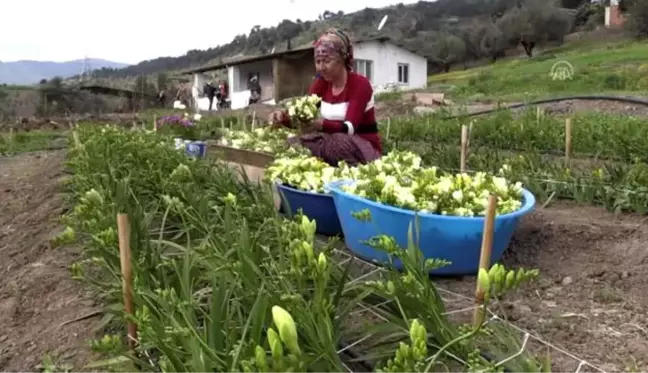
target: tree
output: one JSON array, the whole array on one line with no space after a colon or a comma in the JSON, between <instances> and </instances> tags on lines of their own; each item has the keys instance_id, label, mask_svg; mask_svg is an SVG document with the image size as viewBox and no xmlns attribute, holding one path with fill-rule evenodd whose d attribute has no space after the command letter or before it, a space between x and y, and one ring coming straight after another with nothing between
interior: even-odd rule
<instances>
[{"instance_id":1,"label":"tree","mask_svg":"<svg viewBox=\"0 0 648 373\"><path fill-rule=\"evenodd\" d=\"M629 7L627 11L627 18L625 26L631 33L637 37L641 38L648 37L648 1L637 1L632 4L628 4Z\"/></svg>"},{"instance_id":2,"label":"tree","mask_svg":"<svg viewBox=\"0 0 648 373\"><path fill-rule=\"evenodd\" d=\"M155 95L156 91L155 86L148 81L147 77L143 75L139 75L135 80L133 90L138 93L138 97L140 94L143 98L145 94L150 96Z\"/></svg>"},{"instance_id":3,"label":"tree","mask_svg":"<svg viewBox=\"0 0 648 373\"><path fill-rule=\"evenodd\" d=\"M162 72L157 74L157 87L158 91L162 91L167 89L168 83L168 77L166 73Z\"/></svg>"},{"instance_id":4,"label":"tree","mask_svg":"<svg viewBox=\"0 0 648 373\"><path fill-rule=\"evenodd\" d=\"M278 25L276 31L276 35L277 41L286 41L294 38L299 35L302 30L300 25L289 20L285 19Z\"/></svg>"},{"instance_id":5,"label":"tree","mask_svg":"<svg viewBox=\"0 0 648 373\"><path fill-rule=\"evenodd\" d=\"M483 38L482 29L485 27L483 23L477 21L473 21L473 22L469 24L459 28L457 35L462 38L466 47L466 58L475 60L480 59L483 55L481 47L481 39Z\"/></svg>"},{"instance_id":6,"label":"tree","mask_svg":"<svg viewBox=\"0 0 648 373\"><path fill-rule=\"evenodd\" d=\"M487 23L478 31L481 36L481 39L479 43L482 56L488 56L494 64L498 58L503 56L508 46L507 38L495 23Z\"/></svg>"},{"instance_id":7,"label":"tree","mask_svg":"<svg viewBox=\"0 0 648 373\"><path fill-rule=\"evenodd\" d=\"M464 61L466 54L466 45L460 37L450 34L444 33L446 34L440 34L435 42L431 45L429 54L427 54L432 63L436 64L442 67L444 72L449 72L452 65Z\"/></svg>"},{"instance_id":8,"label":"tree","mask_svg":"<svg viewBox=\"0 0 648 373\"><path fill-rule=\"evenodd\" d=\"M565 8L572 9L577 9L582 6L586 4L590 4L592 2L588 0L562 0L561 2L563 7Z\"/></svg>"},{"instance_id":9,"label":"tree","mask_svg":"<svg viewBox=\"0 0 648 373\"><path fill-rule=\"evenodd\" d=\"M572 23L572 18L567 12L552 5L546 3L546 0L526 0L522 6L513 8L509 10L496 22L499 29L505 32L509 45L513 47L519 44L522 45L528 57L532 57L534 48L540 43L544 41L551 40L562 41L565 35L570 31Z\"/></svg>"},{"instance_id":10,"label":"tree","mask_svg":"<svg viewBox=\"0 0 648 373\"><path fill-rule=\"evenodd\" d=\"M619 0L618 5L619 10L620 12L625 13L629 11L634 5L638 3L643 2L645 3L645 1L629 0Z\"/></svg>"}]
</instances>

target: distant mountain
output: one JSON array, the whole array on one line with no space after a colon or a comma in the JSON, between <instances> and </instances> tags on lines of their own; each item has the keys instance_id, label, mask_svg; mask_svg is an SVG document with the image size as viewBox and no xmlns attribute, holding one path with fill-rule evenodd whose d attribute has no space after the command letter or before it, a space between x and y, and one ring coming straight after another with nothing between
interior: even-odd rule
<instances>
[{"instance_id":1,"label":"distant mountain","mask_svg":"<svg viewBox=\"0 0 648 373\"><path fill-rule=\"evenodd\" d=\"M79 74L83 71L86 60L81 59L77 60L64 62L34 61L26 60L11 62L4 62L0 61L0 84L25 85L36 84L43 79L50 79L56 76L64 78L70 77ZM106 68L117 69L127 67L127 64L109 61L101 59L87 59L88 67L92 70Z\"/></svg>"}]
</instances>

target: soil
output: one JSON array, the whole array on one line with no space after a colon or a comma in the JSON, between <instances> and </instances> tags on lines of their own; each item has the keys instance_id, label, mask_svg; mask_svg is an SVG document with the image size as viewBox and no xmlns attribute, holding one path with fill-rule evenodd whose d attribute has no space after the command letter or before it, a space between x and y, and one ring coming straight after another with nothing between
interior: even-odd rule
<instances>
[{"instance_id":1,"label":"soil","mask_svg":"<svg viewBox=\"0 0 648 373\"><path fill-rule=\"evenodd\" d=\"M62 200L58 193L60 180L63 175L62 164L65 152L57 152L24 154L8 158L0 158L0 198L2 205L0 212L0 296L0 371L36 371L47 355L56 364L59 371L66 366L81 367L90 356L87 342L92 336L92 325L98 320L92 317L74 322L68 322L94 313L98 310L82 285L72 280L69 267L76 257L73 249L51 247L48 241L62 230L58 220L63 208Z\"/></svg>"},{"instance_id":2,"label":"soil","mask_svg":"<svg viewBox=\"0 0 648 373\"><path fill-rule=\"evenodd\" d=\"M546 114L557 115L563 115L587 112L596 112L610 114L625 115L639 117L644 117L648 116L648 106L615 101L603 100L568 100L537 105L542 108ZM497 108L497 103L473 102L467 106L467 112L477 112L485 110L489 110ZM517 112L528 109L528 107L514 108L513 112ZM501 104L504 106L516 104L520 102L510 102ZM636 95L635 98L643 98Z\"/></svg>"},{"instance_id":3,"label":"soil","mask_svg":"<svg viewBox=\"0 0 648 373\"><path fill-rule=\"evenodd\" d=\"M540 105L544 109L547 114L566 114L578 112L598 112L610 114L615 114L642 117L648 116L648 106L631 104L630 103L601 100L571 100L554 103L551 103Z\"/></svg>"},{"instance_id":4,"label":"soil","mask_svg":"<svg viewBox=\"0 0 648 373\"><path fill-rule=\"evenodd\" d=\"M509 295L502 302L502 309L496 311L519 327L578 357L574 358L552 349L553 371L576 371L581 359L606 371L626 371L632 368L648 370L648 340L648 294L644 291L648 283L648 223L646 218L631 214L615 215L602 209L556 201L545 209L540 209L523 220L503 261L509 267L539 268L541 275L537 282ZM58 192L64 154L60 151L23 154L8 158L0 158L0 195L3 205L0 211L0 254L2 258L0 289L0 371L34 371L48 354L55 362L81 368L90 356L86 341L94 337L93 328L99 319L90 318L68 323L98 310L87 290L80 284L71 280L68 268L77 255L72 248L51 248L48 243L50 238L62 230L58 219L64 207ZM450 312L458 312L470 306L475 283L474 277L459 279L436 279L442 288L465 297L448 298ZM592 367L581 371L594 371Z\"/></svg>"},{"instance_id":5,"label":"soil","mask_svg":"<svg viewBox=\"0 0 648 373\"><path fill-rule=\"evenodd\" d=\"M648 225L644 217L633 215L615 215L599 208L560 202L539 210L522 221L502 262L508 267L539 268L541 275L538 281L502 299L502 309L493 311L506 317L514 324L591 364L606 371L627 371L634 368L645 372L648 368L648 314L644 311L648 306L648 294L645 290L648 283ZM553 371L576 371L580 363L578 359L551 349ZM465 278L461 280L438 280L441 287L468 296L474 293L475 278Z\"/></svg>"}]
</instances>

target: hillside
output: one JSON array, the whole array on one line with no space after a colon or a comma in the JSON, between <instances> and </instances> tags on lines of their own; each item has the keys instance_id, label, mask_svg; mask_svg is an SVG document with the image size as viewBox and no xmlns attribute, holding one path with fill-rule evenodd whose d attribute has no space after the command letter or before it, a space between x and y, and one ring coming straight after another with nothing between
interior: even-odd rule
<instances>
[{"instance_id":1,"label":"hillside","mask_svg":"<svg viewBox=\"0 0 648 373\"><path fill-rule=\"evenodd\" d=\"M67 78L78 74L82 72L86 62L91 69L100 69L104 68L117 69L129 66L126 64L99 59L80 59L66 62L34 61L25 60L12 62L4 62L0 61L0 84L17 85L27 85L36 84L43 79L50 79L56 76Z\"/></svg>"},{"instance_id":2,"label":"hillside","mask_svg":"<svg viewBox=\"0 0 648 373\"><path fill-rule=\"evenodd\" d=\"M388 21L380 33L389 36L398 43L419 52L429 58L433 68L446 69L452 64L483 58L497 59L509 49L524 45L527 53L531 55L535 46L547 41L562 41L563 36L585 26L592 28L603 23L603 7L599 4L592 4L587 0L546 1L542 0L439 0L434 2L423 1L410 5L400 4L380 9L367 8L347 15L332 9L321 14L318 20L307 21L301 20L284 20L275 27L267 28L253 27L247 35L238 35L229 43L205 50L192 50L179 57L163 57L142 62L123 69L105 69L94 74L98 77L123 77L184 69L241 55L256 55L268 52L274 48L277 52L286 49L288 45L297 46L310 42L327 27L336 26L348 31L357 39L377 35L376 27L384 15L389 15Z\"/></svg>"}]
</instances>

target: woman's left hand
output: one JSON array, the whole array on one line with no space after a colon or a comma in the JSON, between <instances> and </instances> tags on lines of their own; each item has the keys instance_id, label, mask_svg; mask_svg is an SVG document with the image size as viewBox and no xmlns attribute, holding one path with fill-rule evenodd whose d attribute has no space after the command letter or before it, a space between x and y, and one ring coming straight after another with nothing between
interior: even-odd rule
<instances>
[{"instance_id":1,"label":"woman's left hand","mask_svg":"<svg viewBox=\"0 0 648 373\"><path fill-rule=\"evenodd\" d=\"M322 131L323 127L323 123L321 119L316 119L309 124L302 127L302 133L306 134L307 133L311 133L318 132Z\"/></svg>"}]
</instances>

